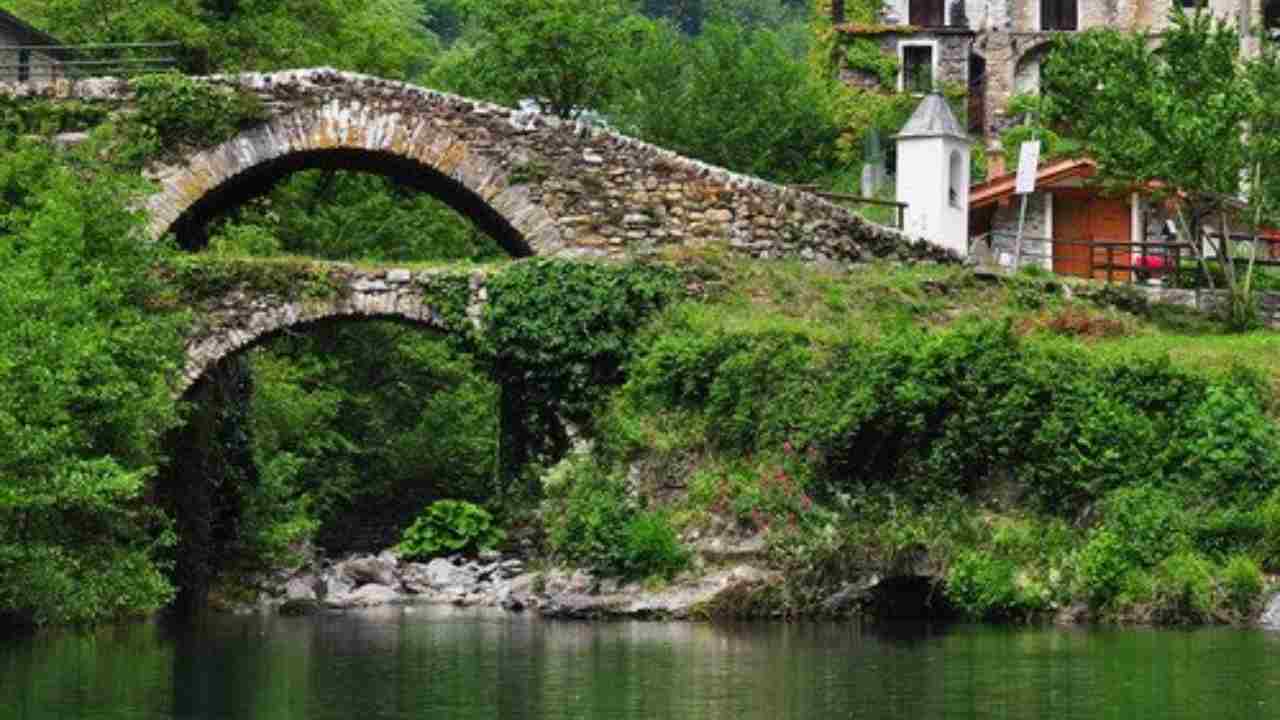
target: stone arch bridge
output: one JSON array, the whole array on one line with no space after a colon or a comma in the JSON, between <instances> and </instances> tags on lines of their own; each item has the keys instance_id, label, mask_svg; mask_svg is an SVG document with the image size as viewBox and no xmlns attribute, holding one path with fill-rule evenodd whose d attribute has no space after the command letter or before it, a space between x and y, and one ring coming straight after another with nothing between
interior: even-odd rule
<instances>
[{"instance_id":1,"label":"stone arch bridge","mask_svg":"<svg viewBox=\"0 0 1280 720\"><path fill-rule=\"evenodd\" d=\"M618 258L674 245L697 246L719 242L755 256L854 262L882 256L907 260L951 258L945 250L867 221L853 212L814 196L702 163L616 133L382 79L325 69L196 78L202 82L257 94L266 109L266 118L216 147L189 149L178 162L149 169L160 190L146 201L152 235L195 230L211 218L264 191L284 176L310 167L376 172L437 196L494 236L513 256L554 255ZM128 107L135 94L129 82L117 78L0 86L0 93L20 98L66 99Z\"/></svg>"},{"instance_id":2,"label":"stone arch bridge","mask_svg":"<svg viewBox=\"0 0 1280 720\"><path fill-rule=\"evenodd\" d=\"M174 232L187 247L197 247L209 220L270 189L280 179L304 169L338 169L377 173L436 196L493 236L514 258L534 255L620 259L658 253L667 248L721 245L754 257L853 262L874 259L956 261L950 251L867 221L853 212L811 194L727 171L612 132L387 80L326 69L208 77L195 80L257 96L266 112L261 121L214 147L184 149L177 160L147 168L158 190L144 202L153 238ZM224 356L293 325L346 316L391 316L445 329L440 308L424 300L420 288L443 280L396 270L380 274L348 272L345 288L326 301L298 301L243 292L230 294L200 322L191 339L179 392L183 392ZM81 101L127 112L136 96L127 80L104 78L46 83L0 85L0 93L21 100ZM481 293L483 281L467 278Z\"/></svg>"}]
</instances>

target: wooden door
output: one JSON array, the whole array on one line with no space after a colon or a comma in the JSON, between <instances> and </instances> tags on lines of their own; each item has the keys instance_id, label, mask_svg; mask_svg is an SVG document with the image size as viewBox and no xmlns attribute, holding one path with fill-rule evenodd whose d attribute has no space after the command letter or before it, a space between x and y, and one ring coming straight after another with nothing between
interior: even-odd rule
<instances>
[{"instance_id":1,"label":"wooden door","mask_svg":"<svg viewBox=\"0 0 1280 720\"><path fill-rule=\"evenodd\" d=\"M1061 274L1106 280L1108 276L1107 266L1111 266L1110 276L1113 281L1124 281L1129 279L1132 249L1125 247L1108 248L1108 244L1129 243L1131 232L1131 214L1128 200L1100 197L1088 191L1058 191L1054 193L1054 272Z\"/></svg>"},{"instance_id":2,"label":"wooden door","mask_svg":"<svg viewBox=\"0 0 1280 720\"><path fill-rule=\"evenodd\" d=\"M1082 277L1090 277L1090 261L1092 249L1083 243L1090 242L1088 199L1082 196L1055 193L1053 201L1054 248L1053 271L1058 274Z\"/></svg>"},{"instance_id":3,"label":"wooden door","mask_svg":"<svg viewBox=\"0 0 1280 720\"><path fill-rule=\"evenodd\" d=\"M1132 224L1129 202L1125 200L1095 197L1089 204L1090 234L1095 243L1129 243ZM1095 267L1100 266L1105 269L1095 271L1094 275L1096 279L1107 279L1106 267L1111 266L1111 281L1129 281L1130 275L1132 248L1124 247L1113 247L1108 250L1105 246L1095 249Z\"/></svg>"}]
</instances>

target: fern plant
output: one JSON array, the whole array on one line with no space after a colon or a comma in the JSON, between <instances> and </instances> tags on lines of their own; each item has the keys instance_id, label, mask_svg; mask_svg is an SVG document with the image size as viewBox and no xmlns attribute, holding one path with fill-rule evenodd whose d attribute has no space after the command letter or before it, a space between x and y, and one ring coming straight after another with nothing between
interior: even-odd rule
<instances>
[{"instance_id":1,"label":"fern plant","mask_svg":"<svg viewBox=\"0 0 1280 720\"><path fill-rule=\"evenodd\" d=\"M470 502L454 500L441 500L431 504L402 535L401 541L395 548L401 555L410 559L424 559L448 554L492 549L504 539L505 533L495 525L492 515L482 508Z\"/></svg>"}]
</instances>

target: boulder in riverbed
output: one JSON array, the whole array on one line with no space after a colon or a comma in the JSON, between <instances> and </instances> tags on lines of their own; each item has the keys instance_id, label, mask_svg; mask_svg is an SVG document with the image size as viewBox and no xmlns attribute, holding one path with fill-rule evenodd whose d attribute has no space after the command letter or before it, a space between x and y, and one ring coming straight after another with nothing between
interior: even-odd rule
<instances>
[{"instance_id":1,"label":"boulder in riverbed","mask_svg":"<svg viewBox=\"0 0 1280 720\"><path fill-rule=\"evenodd\" d=\"M352 558L338 564L335 568L335 573L346 578L355 586L370 584L392 586L397 583L395 562L389 562L381 557L366 556Z\"/></svg>"}]
</instances>

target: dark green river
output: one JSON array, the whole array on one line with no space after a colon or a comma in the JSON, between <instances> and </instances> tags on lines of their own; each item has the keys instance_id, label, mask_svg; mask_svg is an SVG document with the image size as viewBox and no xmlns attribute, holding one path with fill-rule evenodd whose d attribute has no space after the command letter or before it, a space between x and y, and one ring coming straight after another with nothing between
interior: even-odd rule
<instances>
[{"instance_id":1,"label":"dark green river","mask_svg":"<svg viewBox=\"0 0 1280 720\"><path fill-rule=\"evenodd\" d=\"M89 635L54 633L0 640L0 717L25 720L215 718L372 720L376 718L912 718L1280 718L1280 636L1256 631L1218 629L1190 631L1015 629L965 626L934 630L875 630L851 624L794 624L562 623L493 613L416 608L314 618L221 617L179 629L154 622L108 629Z\"/></svg>"}]
</instances>

